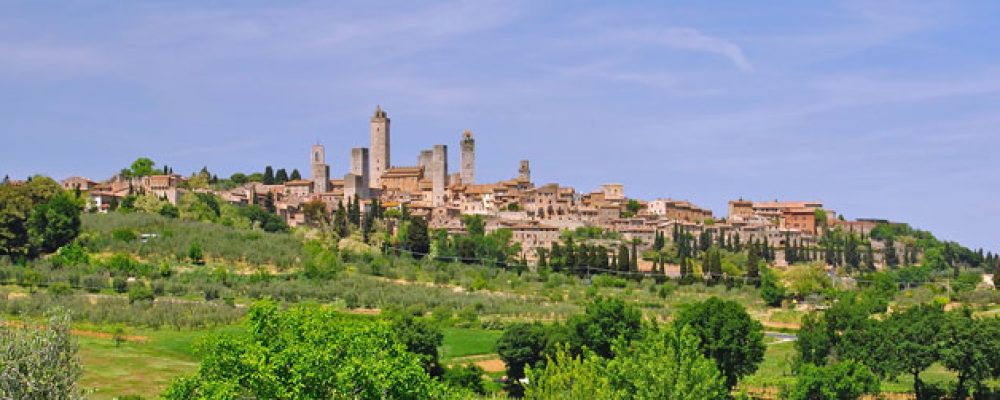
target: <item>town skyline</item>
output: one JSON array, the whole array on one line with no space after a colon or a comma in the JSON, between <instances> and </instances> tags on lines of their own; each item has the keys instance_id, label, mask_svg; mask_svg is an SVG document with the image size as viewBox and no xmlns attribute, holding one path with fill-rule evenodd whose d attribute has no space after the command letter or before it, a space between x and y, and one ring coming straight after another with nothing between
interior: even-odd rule
<instances>
[{"instance_id":1,"label":"town skyline","mask_svg":"<svg viewBox=\"0 0 1000 400\"><path fill-rule=\"evenodd\" d=\"M757 26L731 25L698 9L655 9L650 14L669 17L660 25L627 9L596 25L611 31L633 22L658 31L661 44L635 43L636 50L656 59L651 63L603 47L543 56L549 70L516 56L501 64L518 73L495 80L474 71L480 62L444 67L440 59L473 60L481 52L517 53L491 41L541 6L493 4L460 6L443 18L446 23L469 19L454 31L433 32L433 25L397 24L409 13L449 10L447 3L429 11L416 6L387 12L398 27L391 33L361 30L356 42L336 42L312 57L296 47L284 55L307 69L299 79L267 67L285 59L245 50L225 52L216 60L203 52L238 41L279 47L304 37L263 22L272 9L220 15L193 5L159 20L148 33L129 29L147 10L130 7L104 18L118 23L85 37L74 38L72 26L52 29L48 36L23 41L5 56L0 80L12 89L2 100L8 107L4 139L10 148L48 150L8 152L0 166L0 172L18 178L38 172L61 179L74 174L102 180L143 155L186 175L205 166L220 175L263 170L264 165L308 171L303 149L318 139L326 146L332 170L347 170L350 148L366 145L366 117L377 103L394 113L394 144L407 166L411 155L431 142L455 146L462 131L471 128L478 141L477 173L483 182L513 177L519 159L530 159L536 183L558 182L586 192L606 182L622 182L629 197L686 199L724 215L726 202L735 198L820 200L851 218L875 217L907 222L968 246L996 250L998 162L991 149L996 148L995 117L986 106L999 90L986 55L977 56L967 47L948 49L949 36L969 37L983 21L945 6L898 7L830 6L843 23L824 24L816 30L835 33L845 26L871 27L872 45L843 41L820 46L785 43L776 50ZM325 69L350 51L404 36L424 44L394 57L411 67L383 70L378 74ZM557 38L578 31L593 33L601 29L564 20L543 31ZM12 14L29 21L56 24L61 16L36 13L28 6ZM136 72L160 59L155 50L175 52L179 64ZM365 10L332 10L318 14L347 26L345 15L366 15ZM904 72L892 57L925 60L922 68ZM138 47L137 63L122 63L121 51ZM838 50L824 60L803 56L808 50ZM471 49L460 39L464 34L485 42L479 51ZM184 22L192 29L189 36L164 33ZM163 41L143 46L140 33L162 35ZM951 56L957 68L927 58L943 54ZM636 37L621 33L605 40L627 43ZM250 66L236 67L232 62L242 56L252 56ZM112 90L94 97L95 85L110 85ZM327 20L305 19L305 26L316 27ZM565 78L542 85L556 71ZM775 96L760 90L777 82ZM297 7L280 11L303 18ZM546 55L550 47L538 47L531 54ZM809 94L819 95L817 101L802 101ZM676 15L694 16L689 24ZM101 18L88 14L90 24ZM582 20L585 10L572 13Z\"/></svg>"}]
</instances>

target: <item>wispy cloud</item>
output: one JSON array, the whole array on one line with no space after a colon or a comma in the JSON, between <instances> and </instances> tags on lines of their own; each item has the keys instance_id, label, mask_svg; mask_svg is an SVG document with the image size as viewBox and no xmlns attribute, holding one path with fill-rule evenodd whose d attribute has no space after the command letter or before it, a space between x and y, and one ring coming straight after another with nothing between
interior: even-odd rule
<instances>
[{"instance_id":1,"label":"wispy cloud","mask_svg":"<svg viewBox=\"0 0 1000 400\"><path fill-rule=\"evenodd\" d=\"M713 54L725 58L734 66L744 71L752 71L753 67L741 47L734 43L720 38L708 35L697 29L685 27L673 27L675 28L624 30L605 34L606 37L627 45L649 45L674 49Z\"/></svg>"}]
</instances>

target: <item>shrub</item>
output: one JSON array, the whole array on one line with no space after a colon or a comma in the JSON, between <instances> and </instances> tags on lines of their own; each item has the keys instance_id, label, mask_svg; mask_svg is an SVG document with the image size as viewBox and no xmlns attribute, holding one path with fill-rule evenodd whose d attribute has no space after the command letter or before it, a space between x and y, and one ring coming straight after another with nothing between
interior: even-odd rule
<instances>
[{"instance_id":1,"label":"shrub","mask_svg":"<svg viewBox=\"0 0 1000 400\"><path fill-rule=\"evenodd\" d=\"M482 395L486 394L484 383L482 378L485 372L482 368L474 364L470 364L465 366L458 366L448 369L444 375L444 382L453 387L465 388L477 394Z\"/></svg>"},{"instance_id":2,"label":"shrub","mask_svg":"<svg viewBox=\"0 0 1000 400\"><path fill-rule=\"evenodd\" d=\"M153 301L155 298L153 290L149 288L144 284L140 282L136 282L138 283L131 285L128 291L128 298L130 304L134 303L138 301Z\"/></svg>"},{"instance_id":3,"label":"shrub","mask_svg":"<svg viewBox=\"0 0 1000 400\"><path fill-rule=\"evenodd\" d=\"M204 257L201 245L197 243L192 243L188 249L188 257L193 264L200 265L204 264Z\"/></svg>"},{"instance_id":4,"label":"shrub","mask_svg":"<svg viewBox=\"0 0 1000 400\"><path fill-rule=\"evenodd\" d=\"M48 289L49 293L56 296L62 296L67 295L72 293L72 288L68 283L64 282L57 282L50 285Z\"/></svg>"},{"instance_id":5,"label":"shrub","mask_svg":"<svg viewBox=\"0 0 1000 400\"><path fill-rule=\"evenodd\" d=\"M126 228L114 229L111 234L113 239L119 241L126 242L130 242L134 241L139 237L135 230Z\"/></svg>"},{"instance_id":6,"label":"shrub","mask_svg":"<svg viewBox=\"0 0 1000 400\"><path fill-rule=\"evenodd\" d=\"M112 281L112 286L117 293L124 293L128 291L128 287L127 280L121 277L115 277Z\"/></svg>"}]
</instances>

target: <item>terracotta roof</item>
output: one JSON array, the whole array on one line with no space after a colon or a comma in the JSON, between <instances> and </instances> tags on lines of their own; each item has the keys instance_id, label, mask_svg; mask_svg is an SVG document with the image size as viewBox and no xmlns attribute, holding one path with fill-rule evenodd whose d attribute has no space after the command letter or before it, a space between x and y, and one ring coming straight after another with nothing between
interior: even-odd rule
<instances>
[{"instance_id":1,"label":"terracotta roof","mask_svg":"<svg viewBox=\"0 0 1000 400\"><path fill-rule=\"evenodd\" d=\"M312 182L308 180L307 180L299 179L301 180L296 180L288 181L283 184L286 186L307 186L312 184Z\"/></svg>"}]
</instances>

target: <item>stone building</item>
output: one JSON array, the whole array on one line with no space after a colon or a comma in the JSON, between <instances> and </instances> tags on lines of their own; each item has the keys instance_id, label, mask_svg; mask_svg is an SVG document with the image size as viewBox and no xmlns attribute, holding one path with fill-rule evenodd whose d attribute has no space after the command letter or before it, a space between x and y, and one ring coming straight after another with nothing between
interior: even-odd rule
<instances>
[{"instance_id":1,"label":"stone building","mask_svg":"<svg viewBox=\"0 0 1000 400\"><path fill-rule=\"evenodd\" d=\"M463 134L461 142L461 157L460 164L461 172L460 179L463 184L475 184L475 141L470 130L466 130Z\"/></svg>"},{"instance_id":2,"label":"stone building","mask_svg":"<svg viewBox=\"0 0 1000 400\"><path fill-rule=\"evenodd\" d=\"M391 166L390 159L390 120L386 112L377 106L373 116L370 121L371 144L370 155L370 165L371 171L369 187L377 189L382 188L382 176L388 171Z\"/></svg>"},{"instance_id":3,"label":"stone building","mask_svg":"<svg viewBox=\"0 0 1000 400\"><path fill-rule=\"evenodd\" d=\"M353 181L350 185L354 187L350 196L357 195L359 198L366 199L370 197L370 181L369 148L353 148L351 152L351 168L349 174L357 178L345 176L345 194L349 185L348 181Z\"/></svg>"},{"instance_id":4,"label":"stone building","mask_svg":"<svg viewBox=\"0 0 1000 400\"><path fill-rule=\"evenodd\" d=\"M313 192L320 193L324 193L328 191L329 171L329 167L325 161L325 149L323 145L317 144L312 146L310 162L311 166L311 188Z\"/></svg>"},{"instance_id":5,"label":"stone building","mask_svg":"<svg viewBox=\"0 0 1000 400\"><path fill-rule=\"evenodd\" d=\"M445 204L446 197L445 190L447 185L448 175L447 145L434 145L431 166L430 178L432 182L432 206L441 206Z\"/></svg>"},{"instance_id":6,"label":"stone building","mask_svg":"<svg viewBox=\"0 0 1000 400\"><path fill-rule=\"evenodd\" d=\"M530 182L531 180L531 174L530 169L529 160L520 160L520 166L518 172L518 180Z\"/></svg>"}]
</instances>

